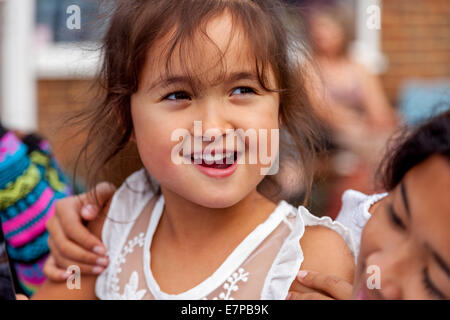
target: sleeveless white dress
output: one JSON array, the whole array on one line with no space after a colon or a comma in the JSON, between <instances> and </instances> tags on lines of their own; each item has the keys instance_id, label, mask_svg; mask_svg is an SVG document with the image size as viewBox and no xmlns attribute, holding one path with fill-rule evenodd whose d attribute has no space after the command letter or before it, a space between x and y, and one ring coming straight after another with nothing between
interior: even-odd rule
<instances>
[{"instance_id":1,"label":"sleeveless white dress","mask_svg":"<svg viewBox=\"0 0 450 320\"><path fill-rule=\"evenodd\" d=\"M179 294L169 294L162 291L152 274L150 249L153 237L164 208L164 197L160 194L150 215L144 209L155 194L149 190L145 169L141 169L130 176L114 195L102 232L102 240L108 250L110 264L97 279L95 289L97 297L101 299L166 299L177 300L218 299L222 300L245 299L255 299L272 300L285 299L289 289L299 270L303 260L303 253L299 243L306 226L322 225L338 232L344 239L353 253L356 249L350 231L340 223L332 221L329 217L318 218L310 214L307 209L301 206L297 209L286 202L281 201L265 222L256 227L232 252L215 272L194 287Z\"/></svg>"}]
</instances>

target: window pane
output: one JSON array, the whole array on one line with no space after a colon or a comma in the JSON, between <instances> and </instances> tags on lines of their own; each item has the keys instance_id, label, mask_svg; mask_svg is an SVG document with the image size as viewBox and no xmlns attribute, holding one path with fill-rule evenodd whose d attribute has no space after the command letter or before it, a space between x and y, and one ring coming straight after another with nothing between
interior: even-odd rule
<instances>
[{"instance_id":1,"label":"window pane","mask_svg":"<svg viewBox=\"0 0 450 320\"><path fill-rule=\"evenodd\" d=\"M97 41L101 39L105 31L107 20L106 13L111 11L106 9L112 6L113 1L87 0L36 0L36 11L37 37L42 42L68 42L91 41ZM67 22L73 13L67 13L67 8L72 5L77 5L80 9L80 29L68 29Z\"/></svg>"}]
</instances>

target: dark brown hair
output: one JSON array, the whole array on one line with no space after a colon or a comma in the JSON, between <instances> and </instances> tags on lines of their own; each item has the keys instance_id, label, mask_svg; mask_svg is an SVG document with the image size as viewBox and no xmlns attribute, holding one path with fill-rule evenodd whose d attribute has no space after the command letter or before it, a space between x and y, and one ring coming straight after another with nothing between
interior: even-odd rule
<instances>
[{"instance_id":1,"label":"dark brown hair","mask_svg":"<svg viewBox=\"0 0 450 320\"><path fill-rule=\"evenodd\" d=\"M393 147L388 149L386 155L379 168L377 174L382 185L385 190L390 191L394 189L402 180L409 170L418 165L433 155L440 155L446 158L450 162L450 110L440 115L430 119L420 126L416 128L405 128L400 131L400 135L394 139L392 143Z\"/></svg>"},{"instance_id":2,"label":"dark brown hair","mask_svg":"<svg viewBox=\"0 0 450 320\"><path fill-rule=\"evenodd\" d=\"M317 135L320 125L319 121L310 105L304 83L306 78L301 65L309 58L298 36L298 29L286 24L287 7L276 0L119 0L110 21L110 25L104 39L103 53L104 57L102 68L97 80L100 88L100 95L92 107L73 119L79 124L83 122L88 133L87 139L78 160L84 159L87 170L88 186L91 187L98 182L102 171L108 170L108 164L125 148L130 147L130 139L133 128L130 107L130 98L138 89L140 74L146 61L148 51L157 40L171 32L172 38L167 43L166 72L171 70L170 60L175 49L179 51L181 65L186 67L187 75L196 78L194 70L188 69L190 58L196 50L191 47L198 30L203 31L208 21L227 10L231 14L234 25L239 25L244 32L256 58L256 68L261 86L266 90L280 92L280 166L283 166L283 157L289 156L295 158L299 164L299 174L302 174L307 195L311 187L313 176L313 162L320 140ZM277 185L273 176L267 176L257 188L268 197L275 200L279 192L275 192ZM271 66L276 78L278 88L267 88L267 66Z\"/></svg>"}]
</instances>

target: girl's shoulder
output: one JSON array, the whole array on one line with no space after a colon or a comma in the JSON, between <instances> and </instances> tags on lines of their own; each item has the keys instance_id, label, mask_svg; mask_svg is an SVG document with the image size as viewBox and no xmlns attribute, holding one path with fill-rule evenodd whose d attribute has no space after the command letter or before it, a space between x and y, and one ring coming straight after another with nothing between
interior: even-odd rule
<instances>
[{"instance_id":1,"label":"girl's shoulder","mask_svg":"<svg viewBox=\"0 0 450 320\"><path fill-rule=\"evenodd\" d=\"M337 243L349 248L353 254L356 250L351 231L344 225L328 216L324 216L320 217L312 214L306 207L302 206L295 207L283 200L272 215L275 215L278 210L281 215L280 220L289 227L291 235L297 237L297 246L299 242L299 240L302 245L309 242L309 239L314 239L313 244L317 238L322 243Z\"/></svg>"},{"instance_id":2,"label":"girl's shoulder","mask_svg":"<svg viewBox=\"0 0 450 320\"><path fill-rule=\"evenodd\" d=\"M300 240L300 244L304 257L304 262L301 269L317 271L326 274L335 275L347 279L351 282L353 268L357 255L357 248L351 232L348 228L339 222L334 220L327 216L319 217L312 214L305 208L299 208L299 212L305 227L305 231Z\"/></svg>"},{"instance_id":3,"label":"girl's shoulder","mask_svg":"<svg viewBox=\"0 0 450 320\"><path fill-rule=\"evenodd\" d=\"M272 239L274 244L281 238L283 243L281 247L277 247L277 255L271 264L271 268L267 275L264 288L261 295L262 299L280 299L280 294L288 291L300 269L315 271L338 276L342 278L349 279L354 266L353 243L350 233L344 226L328 217L317 217L312 214L303 206L296 207L283 200L274 213L280 212L282 228L273 230L273 236L268 238L268 244ZM283 236L279 235L282 230L290 230Z\"/></svg>"},{"instance_id":4,"label":"girl's shoulder","mask_svg":"<svg viewBox=\"0 0 450 320\"><path fill-rule=\"evenodd\" d=\"M116 191L111 201L111 207L108 213L108 217L117 221L121 221L122 222L134 220L138 217L142 209L149 200L155 196L156 192L156 182L151 179L145 168L142 168L129 176Z\"/></svg>"},{"instance_id":5,"label":"girl's shoulder","mask_svg":"<svg viewBox=\"0 0 450 320\"><path fill-rule=\"evenodd\" d=\"M122 236L127 235L143 211L148 208L154 205L156 192L154 190L156 182L151 180L144 167L129 176L114 194L110 202L103 210L101 219L92 226L92 231L98 235L109 250L114 250L119 242L118 239Z\"/></svg>"}]
</instances>

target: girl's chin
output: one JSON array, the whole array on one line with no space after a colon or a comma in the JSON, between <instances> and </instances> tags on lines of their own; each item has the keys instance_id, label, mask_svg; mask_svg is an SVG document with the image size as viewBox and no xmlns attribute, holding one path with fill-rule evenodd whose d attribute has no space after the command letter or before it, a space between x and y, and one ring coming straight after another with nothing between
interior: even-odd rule
<instances>
[{"instance_id":1,"label":"girl's chin","mask_svg":"<svg viewBox=\"0 0 450 320\"><path fill-rule=\"evenodd\" d=\"M217 178L206 175L193 165L186 168L171 170L170 176L165 178L164 185L173 192L192 202L204 207L218 209L231 207L242 200L254 190L260 181L255 179L253 172L248 172L245 167L239 167L230 176Z\"/></svg>"},{"instance_id":2,"label":"girl's chin","mask_svg":"<svg viewBox=\"0 0 450 320\"><path fill-rule=\"evenodd\" d=\"M206 194L199 194L193 197L194 202L204 207L215 209L221 209L230 207L242 200L242 194L227 194L224 192L223 194L211 193Z\"/></svg>"}]
</instances>

